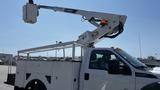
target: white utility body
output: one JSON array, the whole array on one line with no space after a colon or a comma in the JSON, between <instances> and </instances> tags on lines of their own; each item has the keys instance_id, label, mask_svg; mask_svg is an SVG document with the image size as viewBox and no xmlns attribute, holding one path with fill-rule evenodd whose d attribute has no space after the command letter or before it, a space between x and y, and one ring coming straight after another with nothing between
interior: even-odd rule
<instances>
[{"instance_id":1,"label":"white utility body","mask_svg":"<svg viewBox=\"0 0 160 90\"><path fill-rule=\"evenodd\" d=\"M42 8L57 11L74 14L80 15L86 20L98 28L92 31L87 31L81 35L79 37L77 41L73 41L49 45L33 48L18 51L18 55L17 68L14 87L15 86L14 90L160 90L160 74L155 73L148 69L146 65L145 65L122 50L117 48L94 48L94 44L104 38L114 38L119 35L123 31L123 27L126 20L126 15L121 15L105 13L95 12L75 9L58 7L40 5L34 4L32 0L28 0L30 1L23 7L24 12L23 13L23 18L25 22L30 23L36 23L38 14L38 10ZM52 50L57 54L57 50L62 50L63 52L62 57L37 57L29 56L33 53L43 52L45 51L49 51ZM68 52L66 49L70 48L72 52L71 57L67 56ZM80 57L76 56L77 46L79 49ZM25 54L27 56L21 56Z\"/></svg>"}]
</instances>

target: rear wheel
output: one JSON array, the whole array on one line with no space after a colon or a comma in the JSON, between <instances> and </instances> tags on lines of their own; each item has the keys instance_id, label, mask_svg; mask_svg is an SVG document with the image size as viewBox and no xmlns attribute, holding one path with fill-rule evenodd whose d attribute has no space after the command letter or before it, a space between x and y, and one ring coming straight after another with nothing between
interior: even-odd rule
<instances>
[{"instance_id":1,"label":"rear wheel","mask_svg":"<svg viewBox=\"0 0 160 90\"><path fill-rule=\"evenodd\" d=\"M34 80L30 82L26 85L25 90L47 90L45 86L41 81L37 80Z\"/></svg>"}]
</instances>

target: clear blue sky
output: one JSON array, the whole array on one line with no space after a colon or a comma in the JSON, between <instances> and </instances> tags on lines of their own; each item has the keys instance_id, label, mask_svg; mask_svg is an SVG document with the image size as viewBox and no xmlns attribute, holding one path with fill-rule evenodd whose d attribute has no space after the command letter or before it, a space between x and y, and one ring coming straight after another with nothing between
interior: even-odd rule
<instances>
[{"instance_id":1,"label":"clear blue sky","mask_svg":"<svg viewBox=\"0 0 160 90\"><path fill-rule=\"evenodd\" d=\"M152 55L160 57L160 26L160 0L34 0L37 4L41 4L66 7L82 9L87 10L103 12L107 12L119 14L123 14L128 16L127 21L125 25L125 31L120 36L115 39L105 39L95 46L102 47L111 47L111 46L123 48L125 50L136 57L139 57L139 44L138 37L140 34L142 46L142 56L145 57L149 55ZM57 13L50 11L44 10L40 10L40 15L37 23L32 25L24 23L22 19L22 6L29 0L2 0L0 4L0 42L0 52L5 53L9 53L16 54L17 50L39 46L41 46L55 43L55 41L63 41L63 42L67 41L76 40L80 34L87 30L92 30L95 28L86 22L81 22L81 16L72 15L63 13Z\"/></svg>"}]
</instances>

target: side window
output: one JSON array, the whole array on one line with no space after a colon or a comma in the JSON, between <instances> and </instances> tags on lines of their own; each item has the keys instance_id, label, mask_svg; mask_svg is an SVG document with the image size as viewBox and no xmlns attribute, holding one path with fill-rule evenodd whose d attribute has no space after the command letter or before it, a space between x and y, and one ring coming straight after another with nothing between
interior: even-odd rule
<instances>
[{"instance_id":1,"label":"side window","mask_svg":"<svg viewBox=\"0 0 160 90\"><path fill-rule=\"evenodd\" d=\"M121 60L113 53L111 51L103 50L95 50L93 51L92 51L90 59L89 68L90 69L95 69L104 70L108 70L108 64L109 60L117 60L118 61L120 65L119 64L120 68L119 66L120 69L119 69L121 73L121 69L123 72L124 68L127 72L127 67L129 71L130 71L129 74L131 73L131 70L129 70L129 67Z\"/></svg>"},{"instance_id":2,"label":"side window","mask_svg":"<svg viewBox=\"0 0 160 90\"><path fill-rule=\"evenodd\" d=\"M126 64L122 62L123 61L119 59L116 55L112 53L111 55L110 53L110 58L111 56L110 60L116 60L120 63L120 67L122 67L126 66Z\"/></svg>"},{"instance_id":3,"label":"side window","mask_svg":"<svg viewBox=\"0 0 160 90\"><path fill-rule=\"evenodd\" d=\"M91 54L89 68L92 69L98 69L103 70L106 69L102 66L106 64L102 64L104 55L105 55L105 51L101 50L94 50L94 52L93 50Z\"/></svg>"},{"instance_id":4,"label":"side window","mask_svg":"<svg viewBox=\"0 0 160 90\"><path fill-rule=\"evenodd\" d=\"M104 50L95 50L93 51L92 51L90 59L89 69L95 69L104 70L108 70L108 61L113 59L113 60L117 58L113 55L112 55L110 51Z\"/></svg>"},{"instance_id":5,"label":"side window","mask_svg":"<svg viewBox=\"0 0 160 90\"><path fill-rule=\"evenodd\" d=\"M113 54L111 54L110 57L111 57L110 60L117 60L116 56Z\"/></svg>"}]
</instances>

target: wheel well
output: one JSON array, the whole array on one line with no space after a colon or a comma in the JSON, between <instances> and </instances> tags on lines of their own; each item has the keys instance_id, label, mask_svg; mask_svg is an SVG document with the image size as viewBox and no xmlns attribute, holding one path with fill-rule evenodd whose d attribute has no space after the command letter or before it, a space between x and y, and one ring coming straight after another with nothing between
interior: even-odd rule
<instances>
[{"instance_id":1,"label":"wheel well","mask_svg":"<svg viewBox=\"0 0 160 90\"><path fill-rule=\"evenodd\" d=\"M36 85L42 89L43 90L47 90L46 86L45 85L41 80L35 79L30 81L29 81L25 88L25 90L29 90L26 88L31 87L35 87Z\"/></svg>"}]
</instances>

